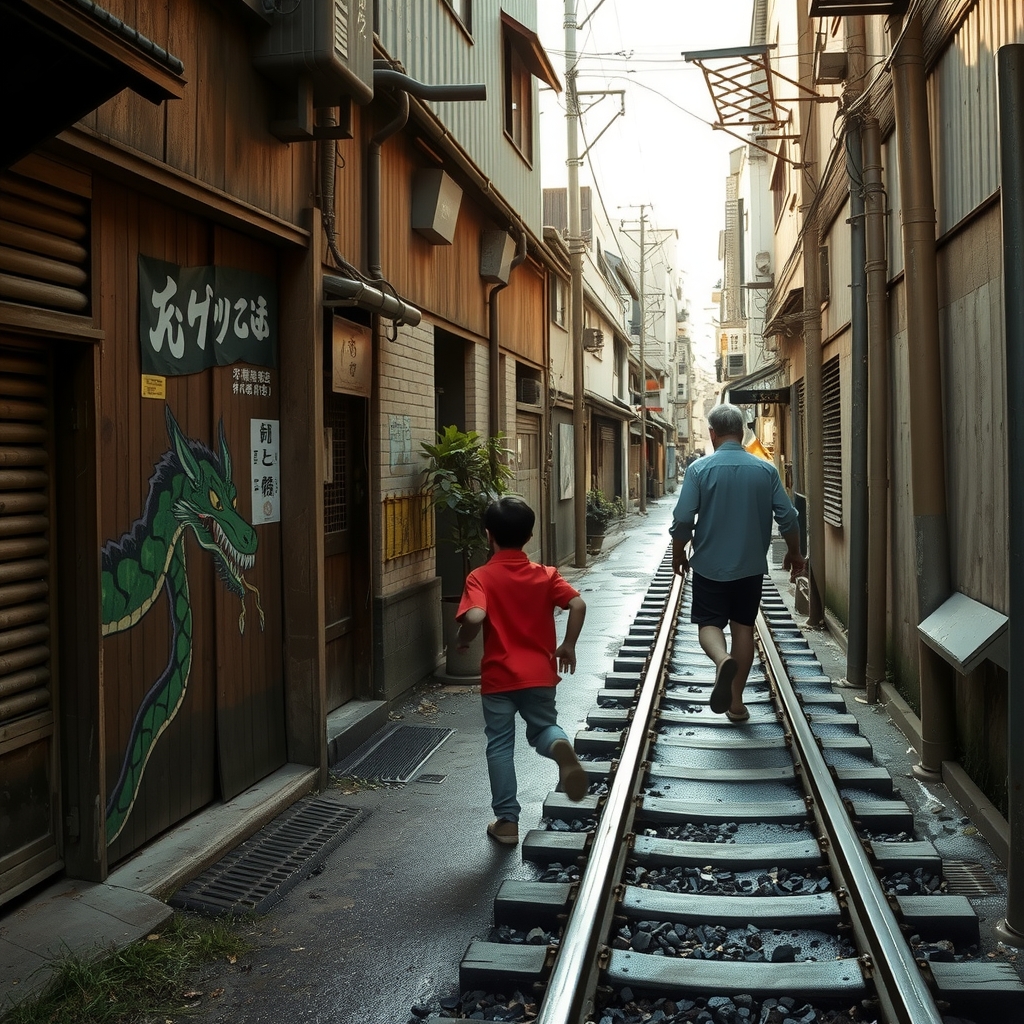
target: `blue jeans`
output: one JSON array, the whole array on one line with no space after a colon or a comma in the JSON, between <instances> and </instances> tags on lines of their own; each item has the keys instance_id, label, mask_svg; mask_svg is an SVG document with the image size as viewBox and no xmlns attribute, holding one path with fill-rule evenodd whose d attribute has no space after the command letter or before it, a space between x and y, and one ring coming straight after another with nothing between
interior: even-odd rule
<instances>
[{"instance_id":1,"label":"blue jeans","mask_svg":"<svg viewBox=\"0 0 1024 1024\"><path fill-rule=\"evenodd\" d=\"M492 808L497 818L518 822L521 807L517 799L517 783L514 759L515 735L515 718L517 711L525 722L527 740L538 753L548 757L553 742L569 738L557 724L554 687L531 687L482 696L483 712L487 742L486 753L492 800Z\"/></svg>"}]
</instances>

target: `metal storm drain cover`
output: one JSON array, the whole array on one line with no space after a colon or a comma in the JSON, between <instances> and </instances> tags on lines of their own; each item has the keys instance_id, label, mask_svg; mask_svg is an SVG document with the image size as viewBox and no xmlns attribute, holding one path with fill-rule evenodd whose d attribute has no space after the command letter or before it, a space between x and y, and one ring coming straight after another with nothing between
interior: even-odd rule
<instances>
[{"instance_id":1,"label":"metal storm drain cover","mask_svg":"<svg viewBox=\"0 0 1024 1024\"><path fill-rule=\"evenodd\" d=\"M181 888L168 902L171 906L213 915L265 913L299 882L314 872L362 818L362 811L322 798L314 798L287 811L226 855L218 862Z\"/></svg>"},{"instance_id":2,"label":"metal storm drain cover","mask_svg":"<svg viewBox=\"0 0 1024 1024\"><path fill-rule=\"evenodd\" d=\"M408 782L431 755L438 748L454 733L454 729L402 725L389 728L380 737L372 737L346 759L332 768L332 774L336 777L351 776L362 779L396 783Z\"/></svg>"},{"instance_id":3,"label":"metal storm drain cover","mask_svg":"<svg viewBox=\"0 0 1024 1024\"><path fill-rule=\"evenodd\" d=\"M978 862L951 860L943 862L943 876L947 884L947 890L950 894L961 895L969 898L998 894L1000 890L996 882Z\"/></svg>"}]
</instances>

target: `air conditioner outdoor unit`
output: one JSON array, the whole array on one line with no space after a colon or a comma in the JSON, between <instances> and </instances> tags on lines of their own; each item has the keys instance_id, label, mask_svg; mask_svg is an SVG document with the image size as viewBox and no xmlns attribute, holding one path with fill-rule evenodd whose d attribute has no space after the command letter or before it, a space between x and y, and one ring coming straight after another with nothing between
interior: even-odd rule
<instances>
[{"instance_id":1,"label":"air conditioner outdoor unit","mask_svg":"<svg viewBox=\"0 0 1024 1024\"><path fill-rule=\"evenodd\" d=\"M283 13L275 14L273 24L255 44L253 62L258 71L279 84L287 86L297 83L301 76L308 76L313 85L313 100L316 106L337 106L343 98L352 98L362 105L373 99L373 47L372 20L361 7L360 0L304 0L300 3L286 5Z\"/></svg>"},{"instance_id":2,"label":"air conditioner outdoor unit","mask_svg":"<svg viewBox=\"0 0 1024 1024\"><path fill-rule=\"evenodd\" d=\"M585 350L593 352L597 351L603 348L604 342L604 336L601 330L594 328L583 328L583 346Z\"/></svg>"},{"instance_id":3,"label":"air conditioner outdoor unit","mask_svg":"<svg viewBox=\"0 0 1024 1024\"><path fill-rule=\"evenodd\" d=\"M521 377L517 382L517 401L524 404L537 405L541 405L541 382L535 378Z\"/></svg>"}]
</instances>

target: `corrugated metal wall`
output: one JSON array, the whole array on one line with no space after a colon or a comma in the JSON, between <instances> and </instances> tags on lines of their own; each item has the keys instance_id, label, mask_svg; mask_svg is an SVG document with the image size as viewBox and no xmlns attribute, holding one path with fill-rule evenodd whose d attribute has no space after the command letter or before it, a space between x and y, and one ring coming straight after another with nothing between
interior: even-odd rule
<instances>
[{"instance_id":1,"label":"corrugated metal wall","mask_svg":"<svg viewBox=\"0 0 1024 1024\"><path fill-rule=\"evenodd\" d=\"M932 145L935 164L936 202L939 235L947 232L997 189L999 178L995 53L999 47L1008 43L1024 41L1024 0L983 0L972 9L929 78L929 106L932 113Z\"/></svg>"},{"instance_id":2,"label":"corrugated metal wall","mask_svg":"<svg viewBox=\"0 0 1024 1024\"><path fill-rule=\"evenodd\" d=\"M532 30L536 30L536 0L503 0L502 4L473 4L471 39L446 5L438 0L428 3L413 3L402 0L385 0L380 7L380 39L387 51L402 62L408 75L427 84L487 84L487 102L435 103L430 106L508 203L522 215L526 226L541 235L541 195L539 153L540 135L537 80L533 78L533 165L529 166L503 132L502 34L501 9Z\"/></svg>"}]
</instances>

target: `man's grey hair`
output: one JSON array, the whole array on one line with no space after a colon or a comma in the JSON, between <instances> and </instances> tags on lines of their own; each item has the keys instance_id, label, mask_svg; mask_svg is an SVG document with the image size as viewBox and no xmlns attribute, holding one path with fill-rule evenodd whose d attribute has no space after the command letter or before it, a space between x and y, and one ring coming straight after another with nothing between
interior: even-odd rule
<instances>
[{"instance_id":1,"label":"man's grey hair","mask_svg":"<svg viewBox=\"0 0 1024 1024\"><path fill-rule=\"evenodd\" d=\"M733 436L742 438L744 434L745 418L742 410L735 405L724 403L715 406L708 415L708 423L718 436Z\"/></svg>"}]
</instances>

